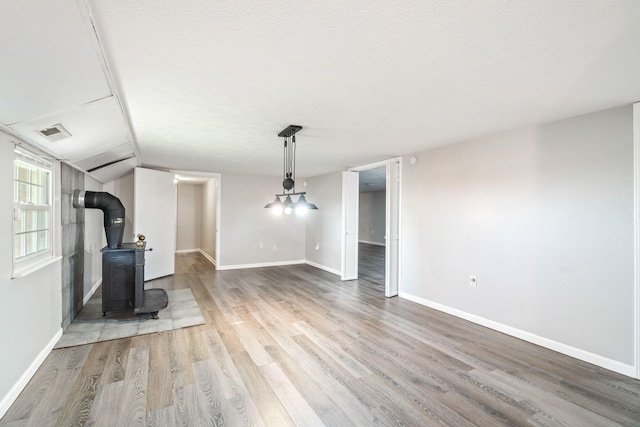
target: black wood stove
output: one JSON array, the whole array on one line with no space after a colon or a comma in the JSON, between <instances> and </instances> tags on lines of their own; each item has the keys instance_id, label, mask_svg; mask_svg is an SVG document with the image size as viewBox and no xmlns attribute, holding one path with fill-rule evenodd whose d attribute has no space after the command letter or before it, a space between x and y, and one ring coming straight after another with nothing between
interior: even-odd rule
<instances>
[{"instance_id":1,"label":"black wood stove","mask_svg":"<svg viewBox=\"0 0 640 427\"><path fill-rule=\"evenodd\" d=\"M144 274L145 252L146 243L142 241L141 245L134 243L124 243L118 248L112 249L107 246L101 250L102 254L102 311L105 316L107 312L118 311L134 311L134 313L151 313L152 318L157 318L157 312L168 306L168 297L165 289L144 289Z\"/></svg>"},{"instance_id":2,"label":"black wood stove","mask_svg":"<svg viewBox=\"0 0 640 427\"><path fill-rule=\"evenodd\" d=\"M119 199L108 193L75 190L73 200L74 208L95 208L102 209L104 213L104 223L107 240L107 246L101 250L102 256L102 310L104 316L108 312L132 311L137 314L150 313L152 318L157 319L159 310L166 308L168 304L168 297L165 289L144 289L144 272L146 243L143 235L138 235L139 240L135 243L121 243L124 231L124 208Z\"/></svg>"}]
</instances>

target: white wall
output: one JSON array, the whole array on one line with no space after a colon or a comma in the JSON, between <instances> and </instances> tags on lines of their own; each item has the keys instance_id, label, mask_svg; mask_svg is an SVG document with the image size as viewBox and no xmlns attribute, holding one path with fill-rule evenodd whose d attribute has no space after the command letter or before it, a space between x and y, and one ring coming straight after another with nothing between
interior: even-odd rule
<instances>
[{"instance_id":1,"label":"white wall","mask_svg":"<svg viewBox=\"0 0 640 427\"><path fill-rule=\"evenodd\" d=\"M305 252L306 260L312 264L340 275L341 264L342 210L342 172L336 172L307 179L307 199L318 206L318 211L311 211L307 214Z\"/></svg>"},{"instance_id":2,"label":"white wall","mask_svg":"<svg viewBox=\"0 0 640 427\"><path fill-rule=\"evenodd\" d=\"M201 229L202 233L201 238L200 249L206 253L212 260L216 261L216 249L217 205L218 179L213 178L202 185L202 202L201 225Z\"/></svg>"},{"instance_id":3,"label":"white wall","mask_svg":"<svg viewBox=\"0 0 640 427\"><path fill-rule=\"evenodd\" d=\"M386 191L383 190L379 191L359 192L359 242L376 244L381 245L385 245L385 240L386 224L385 220L386 216Z\"/></svg>"},{"instance_id":4,"label":"white wall","mask_svg":"<svg viewBox=\"0 0 640 427\"><path fill-rule=\"evenodd\" d=\"M269 263L282 263L303 262L305 253L305 227L304 218L293 215L274 216L271 209L264 209L265 205L273 200L275 193L282 189L280 178L237 174L221 174L219 228L221 253L217 255L217 269L245 267ZM259 248L261 242L264 248Z\"/></svg>"},{"instance_id":5,"label":"white wall","mask_svg":"<svg viewBox=\"0 0 640 427\"><path fill-rule=\"evenodd\" d=\"M61 260L57 261L23 278L11 280L12 270L12 247L13 233L12 229L13 191L13 144L9 141L18 141L0 130L0 196L3 201L0 205L0 239L3 243L0 247L0 396L0 417L3 415L47 355L61 334L61 274ZM56 162L53 175L55 209L53 221L54 238L54 252L60 256L60 167Z\"/></svg>"},{"instance_id":6,"label":"white wall","mask_svg":"<svg viewBox=\"0 0 640 427\"><path fill-rule=\"evenodd\" d=\"M202 223L203 185L198 185L183 183L177 184L177 234L176 251L197 250L201 248Z\"/></svg>"},{"instance_id":7,"label":"white wall","mask_svg":"<svg viewBox=\"0 0 640 427\"><path fill-rule=\"evenodd\" d=\"M101 283L102 275L102 255L100 251L106 244L106 240L104 228L103 212L99 209L85 209L84 254L84 288L83 293L85 302ZM88 175L85 175L85 191L102 192L103 184Z\"/></svg>"},{"instance_id":8,"label":"white wall","mask_svg":"<svg viewBox=\"0 0 640 427\"><path fill-rule=\"evenodd\" d=\"M417 164L403 168L402 186L402 296L482 321L500 325L547 345L620 371L633 365L633 256L633 161L632 106L626 106L596 113L419 153ZM477 275L477 289L469 286L469 274Z\"/></svg>"}]
</instances>

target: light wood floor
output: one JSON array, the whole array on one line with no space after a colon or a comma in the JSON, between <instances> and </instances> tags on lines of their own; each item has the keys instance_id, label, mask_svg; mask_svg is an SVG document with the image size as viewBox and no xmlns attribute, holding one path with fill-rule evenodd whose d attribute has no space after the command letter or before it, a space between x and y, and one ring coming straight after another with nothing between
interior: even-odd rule
<instances>
[{"instance_id":1,"label":"light wood floor","mask_svg":"<svg viewBox=\"0 0 640 427\"><path fill-rule=\"evenodd\" d=\"M45 426L49 425L162 426L180 425L223 426L313 426L546 425L583 426L640 425L640 386L639 382L399 298L385 299L382 292L366 280L341 283L336 276L306 265L217 272L198 254L177 255L177 274L164 280L166 288L191 288L205 317L206 325L53 351L0 424Z\"/></svg>"},{"instance_id":2,"label":"light wood floor","mask_svg":"<svg viewBox=\"0 0 640 427\"><path fill-rule=\"evenodd\" d=\"M378 289L384 292L385 282L385 248L386 247L363 243L358 243L358 278L362 280L366 280L378 285Z\"/></svg>"}]
</instances>

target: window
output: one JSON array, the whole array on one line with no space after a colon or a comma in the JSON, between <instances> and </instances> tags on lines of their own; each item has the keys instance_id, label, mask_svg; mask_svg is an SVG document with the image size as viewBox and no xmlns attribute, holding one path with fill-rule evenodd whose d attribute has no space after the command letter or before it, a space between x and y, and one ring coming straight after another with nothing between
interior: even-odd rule
<instances>
[{"instance_id":1,"label":"window","mask_svg":"<svg viewBox=\"0 0 640 427\"><path fill-rule=\"evenodd\" d=\"M14 271L26 269L32 266L52 257L52 210L51 201L52 163L26 151L16 149L14 157L14 245Z\"/></svg>"}]
</instances>

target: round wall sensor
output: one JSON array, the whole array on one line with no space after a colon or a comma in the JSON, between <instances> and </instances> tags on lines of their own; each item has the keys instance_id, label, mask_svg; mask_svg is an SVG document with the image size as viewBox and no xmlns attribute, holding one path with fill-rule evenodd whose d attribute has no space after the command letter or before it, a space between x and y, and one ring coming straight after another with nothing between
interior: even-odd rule
<instances>
[{"instance_id":1,"label":"round wall sensor","mask_svg":"<svg viewBox=\"0 0 640 427\"><path fill-rule=\"evenodd\" d=\"M414 156L412 156L409 160L409 161L411 165L415 165L417 162L417 158Z\"/></svg>"}]
</instances>

